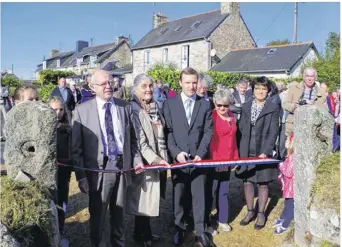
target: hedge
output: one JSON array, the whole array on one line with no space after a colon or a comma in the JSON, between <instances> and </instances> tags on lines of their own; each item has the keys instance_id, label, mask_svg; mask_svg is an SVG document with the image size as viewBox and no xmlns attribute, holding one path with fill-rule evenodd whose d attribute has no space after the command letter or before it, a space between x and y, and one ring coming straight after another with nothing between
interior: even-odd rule
<instances>
[{"instance_id":1,"label":"hedge","mask_svg":"<svg viewBox=\"0 0 342 247\"><path fill-rule=\"evenodd\" d=\"M156 67L156 68L151 69L146 73L151 76L156 80L161 80L165 83L168 83L170 88L174 90L179 92L181 89L179 82L180 71L174 70L167 68ZM226 86L229 88L233 88L238 80L242 78L246 78L251 80L257 76L252 76L245 74L240 74L224 72L210 71L204 72L211 76L213 80L213 84L211 86L210 90L215 91L217 84L221 84ZM272 78L271 80L275 82L280 81L286 83L294 80L299 81L303 80L301 78L297 78L277 79Z\"/></svg>"},{"instance_id":2,"label":"hedge","mask_svg":"<svg viewBox=\"0 0 342 247\"><path fill-rule=\"evenodd\" d=\"M65 71L47 70L43 70L39 72L39 80L41 84L42 85L51 83L56 85L58 81L58 79L62 77L66 77L71 76L76 74L70 71Z\"/></svg>"}]
</instances>

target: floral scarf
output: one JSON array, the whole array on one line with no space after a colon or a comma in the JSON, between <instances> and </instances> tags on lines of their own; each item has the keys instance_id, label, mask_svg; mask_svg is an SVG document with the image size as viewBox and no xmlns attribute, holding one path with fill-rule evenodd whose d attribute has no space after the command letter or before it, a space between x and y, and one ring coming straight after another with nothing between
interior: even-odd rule
<instances>
[{"instance_id":1,"label":"floral scarf","mask_svg":"<svg viewBox=\"0 0 342 247\"><path fill-rule=\"evenodd\" d=\"M254 127L255 126L257 119L260 114L260 113L264 107L266 101L265 101L261 104L258 105L256 102L255 98L252 103L251 112L251 123Z\"/></svg>"}]
</instances>

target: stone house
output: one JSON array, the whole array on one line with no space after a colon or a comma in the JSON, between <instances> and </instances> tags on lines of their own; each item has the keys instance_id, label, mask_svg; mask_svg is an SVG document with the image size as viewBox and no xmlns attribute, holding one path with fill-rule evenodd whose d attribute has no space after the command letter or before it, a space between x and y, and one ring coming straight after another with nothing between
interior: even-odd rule
<instances>
[{"instance_id":1,"label":"stone house","mask_svg":"<svg viewBox=\"0 0 342 247\"><path fill-rule=\"evenodd\" d=\"M308 62L318 58L318 52L313 42L306 42L308 43L303 43L284 45L265 47L241 49L231 51L218 63L211 70L216 71L247 74L257 76L265 76L271 78L294 78L300 76L303 65Z\"/></svg>"},{"instance_id":2,"label":"stone house","mask_svg":"<svg viewBox=\"0 0 342 247\"><path fill-rule=\"evenodd\" d=\"M256 43L253 38L240 13L240 7L239 3L231 2L222 2L221 9L196 15L186 17L171 21L167 21L167 17L160 13L154 14L153 29L148 33L132 48L133 54L133 77L140 73L145 72L155 64L173 64L180 70L186 67L192 67L197 70L202 71L207 71L221 58L225 56L230 51L235 49L256 47Z\"/></svg>"},{"instance_id":3,"label":"stone house","mask_svg":"<svg viewBox=\"0 0 342 247\"><path fill-rule=\"evenodd\" d=\"M86 75L93 72L96 69L104 69L110 71L130 65L132 57L131 49L127 38L123 36L120 36L112 43L94 46L89 46L88 41L76 41L76 50L74 51L60 53L58 50L51 50L50 57L37 66L36 75L37 81L39 78L39 72L43 70L48 69L63 71L71 71L78 75Z\"/></svg>"}]
</instances>

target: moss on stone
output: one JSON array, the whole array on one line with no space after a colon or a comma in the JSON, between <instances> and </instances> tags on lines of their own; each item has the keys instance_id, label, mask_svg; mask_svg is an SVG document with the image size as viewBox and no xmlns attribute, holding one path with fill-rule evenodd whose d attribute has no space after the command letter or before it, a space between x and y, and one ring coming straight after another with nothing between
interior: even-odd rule
<instances>
[{"instance_id":1,"label":"moss on stone","mask_svg":"<svg viewBox=\"0 0 342 247\"><path fill-rule=\"evenodd\" d=\"M48 236L50 236L52 232L51 215L51 211L49 207L50 203L48 193L48 191L43 188L35 181L27 183L17 182L10 180L6 177L1 177L0 183L1 187L0 195L1 201L0 220L3 225L5 225L9 232L24 246L30 246L34 240L35 231L38 229Z\"/></svg>"},{"instance_id":2,"label":"moss on stone","mask_svg":"<svg viewBox=\"0 0 342 247\"><path fill-rule=\"evenodd\" d=\"M335 209L337 213L340 213L340 153L338 152L329 155L323 158L318 165L316 169L316 179L313 185L311 193L315 204L323 208L328 208Z\"/></svg>"}]
</instances>

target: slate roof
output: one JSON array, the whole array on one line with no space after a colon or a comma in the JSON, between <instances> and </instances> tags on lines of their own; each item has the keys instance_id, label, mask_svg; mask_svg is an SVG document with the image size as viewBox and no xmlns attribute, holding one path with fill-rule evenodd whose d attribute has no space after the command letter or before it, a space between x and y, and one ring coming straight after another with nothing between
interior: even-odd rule
<instances>
[{"instance_id":1,"label":"slate roof","mask_svg":"<svg viewBox=\"0 0 342 247\"><path fill-rule=\"evenodd\" d=\"M290 71L293 67L304 55L311 47L318 53L316 48L312 42L305 43L290 45L285 45L268 47L234 50L230 52L223 58L221 58L221 62L215 65L211 70L216 71L229 72L240 73L263 72L273 72ZM271 48L273 51L270 52Z\"/></svg>"},{"instance_id":2,"label":"slate roof","mask_svg":"<svg viewBox=\"0 0 342 247\"><path fill-rule=\"evenodd\" d=\"M222 15L220 10L217 10L209 12L200 14L187 17L167 22L152 30L139 41L132 49L133 50L146 48L168 44L176 43L199 39L208 37L218 26L221 23L227 18L229 14L224 14ZM202 22L196 27L191 26L198 21ZM176 32L176 28L181 26L182 28L177 31ZM161 31L165 31L162 34Z\"/></svg>"},{"instance_id":3,"label":"slate roof","mask_svg":"<svg viewBox=\"0 0 342 247\"><path fill-rule=\"evenodd\" d=\"M122 75L133 72L133 66L134 65L131 64L127 65L121 68L118 68L111 72L112 75Z\"/></svg>"}]
</instances>

